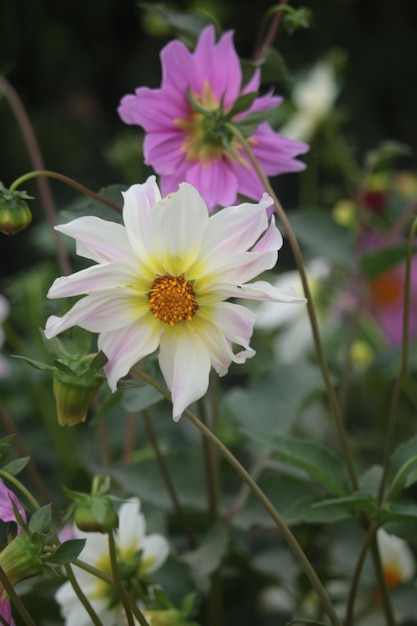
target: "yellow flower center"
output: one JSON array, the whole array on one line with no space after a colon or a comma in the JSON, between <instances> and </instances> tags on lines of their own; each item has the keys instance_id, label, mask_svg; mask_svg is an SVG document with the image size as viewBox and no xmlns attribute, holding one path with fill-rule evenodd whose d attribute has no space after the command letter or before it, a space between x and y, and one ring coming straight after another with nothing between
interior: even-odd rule
<instances>
[{"instance_id":1,"label":"yellow flower center","mask_svg":"<svg viewBox=\"0 0 417 626\"><path fill-rule=\"evenodd\" d=\"M155 279L149 293L149 301L150 309L156 318L171 326L178 322L191 320L199 307L195 298L195 294L191 283L185 279L183 275L173 276L166 274Z\"/></svg>"}]
</instances>

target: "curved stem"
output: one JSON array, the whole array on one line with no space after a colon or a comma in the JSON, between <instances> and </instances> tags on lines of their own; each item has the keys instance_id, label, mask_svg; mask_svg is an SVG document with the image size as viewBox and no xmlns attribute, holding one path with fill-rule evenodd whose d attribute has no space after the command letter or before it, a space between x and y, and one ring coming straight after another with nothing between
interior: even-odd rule
<instances>
[{"instance_id":1,"label":"curved stem","mask_svg":"<svg viewBox=\"0 0 417 626\"><path fill-rule=\"evenodd\" d=\"M36 170L23 175L14 181L9 189L10 193L17 189L18 186L31 179L39 177L45 177L55 179L74 188L78 191L86 195L99 202L108 206L119 213L123 213L121 207L101 195L94 192L71 178L57 172L46 170Z\"/></svg>"},{"instance_id":2,"label":"curved stem","mask_svg":"<svg viewBox=\"0 0 417 626\"><path fill-rule=\"evenodd\" d=\"M108 534L108 540L110 561L114 585L118 593L121 602L123 606L127 622L127 626L135 626L134 619L130 607L126 592L121 581L117 561L116 545L112 530Z\"/></svg>"},{"instance_id":3,"label":"curved stem","mask_svg":"<svg viewBox=\"0 0 417 626\"><path fill-rule=\"evenodd\" d=\"M45 170L43 158L31 123L22 102L17 93L8 81L2 76L0 76L0 89L4 94L16 118L20 128L34 169L39 170ZM43 207L45 212L46 218L51 229L58 262L63 274L69 274L71 269L67 254L59 235L53 228L56 222L56 213L55 206L51 190L48 181L42 178L38 180L38 185Z\"/></svg>"},{"instance_id":4,"label":"curved stem","mask_svg":"<svg viewBox=\"0 0 417 626\"><path fill-rule=\"evenodd\" d=\"M395 619L390 594L384 572L379 548L376 537L376 535L373 535L371 543L371 549L378 586L381 596L381 600L383 607L386 620L387 626L395 626Z\"/></svg>"},{"instance_id":5,"label":"curved stem","mask_svg":"<svg viewBox=\"0 0 417 626\"><path fill-rule=\"evenodd\" d=\"M404 290L403 324L402 343L402 352L400 370L393 390L388 417L386 441L384 456L383 473L380 484L379 493L379 503L381 503L384 497L385 484L387 479L389 464L389 458L391 453L393 436L396 421L397 407L403 381L407 372L408 362L409 327L410 309L411 300L410 296L411 288L411 262L413 254L414 241L417 231L417 217L414 221L409 235L405 269Z\"/></svg>"},{"instance_id":6,"label":"curved stem","mask_svg":"<svg viewBox=\"0 0 417 626\"><path fill-rule=\"evenodd\" d=\"M35 510L39 510L41 508L39 504L26 487L13 475L3 470L0 470L0 477L4 478L14 485L24 496L30 503Z\"/></svg>"},{"instance_id":7,"label":"curved stem","mask_svg":"<svg viewBox=\"0 0 417 626\"><path fill-rule=\"evenodd\" d=\"M232 123L227 126L238 140L243 148L265 189L274 201L276 213L283 225L294 256L307 302L307 308L317 357L325 386L332 415L335 422L353 489L358 490L358 482L351 453L344 428L339 404L331 382L330 375L325 358L321 341L317 318L305 270L302 254L293 230L284 210L267 178L260 167L256 158L246 140L237 128Z\"/></svg>"},{"instance_id":8,"label":"curved stem","mask_svg":"<svg viewBox=\"0 0 417 626\"><path fill-rule=\"evenodd\" d=\"M149 440L154 450L159 469L172 502L175 512L182 527L184 533L188 541L190 548L194 548L198 545L191 527L181 505L163 456L160 450L156 434L152 424L152 421L147 410L143 410L142 413Z\"/></svg>"},{"instance_id":9,"label":"curved stem","mask_svg":"<svg viewBox=\"0 0 417 626\"><path fill-rule=\"evenodd\" d=\"M83 592L70 566L66 564L65 569L68 579L72 586L80 602L88 614L94 626L103 626L103 625L100 619L86 596Z\"/></svg>"},{"instance_id":10,"label":"curved stem","mask_svg":"<svg viewBox=\"0 0 417 626\"><path fill-rule=\"evenodd\" d=\"M0 565L0 581L10 599L13 606L16 609L23 621L26 626L36 626L36 625L26 608L16 593L13 586L10 581L2 567Z\"/></svg>"},{"instance_id":11,"label":"curved stem","mask_svg":"<svg viewBox=\"0 0 417 626\"><path fill-rule=\"evenodd\" d=\"M255 48L253 59L256 61L262 58L267 48L271 46L276 36L283 17L283 7L288 4L288 0L281 0L279 6L271 8L264 17L261 27L261 32L265 30L268 20L272 17L272 21L267 33L262 41ZM261 39L258 36L258 41Z\"/></svg>"},{"instance_id":12,"label":"curved stem","mask_svg":"<svg viewBox=\"0 0 417 626\"><path fill-rule=\"evenodd\" d=\"M250 488L254 494L260 501L271 517L282 534L285 540L300 564L302 568L321 601L324 608L333 626L342 626L339 618L336 613L324 588L313 567L295 537L273 505L261 489L246 470L229 450L217 437L213 432L209 429L190 411L187 408L183 413L200 431L206 437L215 445L220 453L235 470ZM144 371L135 368L135 372L144 380L150 384L159 391L165 397L170 400L170 393L159 383Z\"/></svg>"}]
</instances>

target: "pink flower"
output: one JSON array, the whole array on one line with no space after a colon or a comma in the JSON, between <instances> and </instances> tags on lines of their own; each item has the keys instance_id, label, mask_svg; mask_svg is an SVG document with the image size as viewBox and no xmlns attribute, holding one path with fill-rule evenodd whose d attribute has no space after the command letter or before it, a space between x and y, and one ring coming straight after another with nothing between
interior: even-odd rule
<instances>
[{"instance_id":1,"label":"pink flower","mask_svg":"<svg viewBox=\"0 0 417 626\"><path fill-rule=\"evenodd\" d=\"M16 518L15 511L14 513L13 502L16 507L23 520L26 521L26 515L24 510L22 506L18 500L15 494L4 485L2 479L0 479L0 520L4 522L8 522L12 521L17 523ZM22 528L17 524L18 528L18 532L22 532Z\"/></svg>"},{"instance_id":2,"label":"pink flower","mask_svg":"<svg viewBox=\"0 0 417 626\"><path fill-rule=\"evenodd\" d=\"M226 148L221 136L224 131L221 127L223 116L227 114L241 95L257 91L260 84L260 71L256 70L248 84L242 87L242 73L238 57L233 45L233 31L226 31L216 44L214 26L209 26L202 31L193 54L178 40L170 42L161 52L162 72L162 84L160 89L138 88L134 95L127 95L122 98L118 112L124 123L142 126L146 133L144 144L145 162L153 167L160 176L161 190L163 195L177 190L179 183L185 181L196 187L210 209L217 205L225 206L237 203L237 193L259 200L262 196L263 187L242 149L236 144L236 140L229 137L232 150ZM286 138L274 132L268 123L262 121L248 140L265 174L269 176L305 169L305 164L296 160L296 156L309 150L306 144ZM269 93L255 99L247 110L237 115L233 118L241 120L250 113L270 110L279 105L282 99ZM195 110L189 103L188 89L194 100L206 113Z\"/></svg>"},{"instance_id":3,"label":"pink flower","mask_svg":"<svg viewBox=\"0 0 417 626\"><path fill-rule=\"evenodd\" d=\"M10 601L4 589L0 586L0 616L3 620L2 624L3 622L10 626L14 626L16 624L12 618L12 610L11 606Z\"/></svg>"}]
</instances>

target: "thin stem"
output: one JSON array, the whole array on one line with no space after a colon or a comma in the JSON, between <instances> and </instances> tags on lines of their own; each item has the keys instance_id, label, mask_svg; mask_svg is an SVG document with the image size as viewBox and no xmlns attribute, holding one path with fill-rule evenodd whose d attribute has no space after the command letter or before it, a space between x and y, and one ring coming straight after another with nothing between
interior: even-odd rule
<instances>
[{"instance_id":1,"label":"thin stem","mask_svg":"<svg viewBox=\"0 0 417 626\"><path fill-rule=\"evenodd\" d=\"M14 485L18 489L30 503L35 510L37 510L41 508L39 504L27 488L23 484L22 482L13 475L5 471L0 469L0 477L2 477Z\"/></svg>"},{"instance_id":2,"label":"thin stem","mask_svg":"<svg viewBox=\"0 0 417 626\"><path fill-rule=\"evenodd\" d=\"M88 614L94 626L103 626L102 622L89 601L87 597L83 592L74 574L70 565L66 565L65 569L68 579L72 586L76 595Z\"/></svg>"},{"instance_id":3,"label":"thin stem","mask_svg":"<svg viewBox=\"0 0 417 626\"><path fill-rule=\"evenodd\" d=\"M159 469L172 502L175 512L184 532L189 544L190 548L195 548L198 544L191 527L181 505L173 483L163 456L160 450L158 440L149 415L148 411L144 410L142 412L149 440L154 450Z\"/></svg>"},{"instance_id":4,"label":"thin stem","mask_svg":"<svg viewBox=\"0 0 417 626\"><path fill-rule=\"evenodd\" d=\"M325 590L313 567L293 534L270 501L243 466L221 441L190 411L187 409L183 412L187 417L217 448L220 453L248 485L267 511L280 531L302 568L321 601L324 609L329 617L333 626L342 626ZM165 397L170 400L170 393L159 383L143 370L135 369L142 379L150 384L159 391Z\"/></svg>"},{"instance_id":5,"label":"thin stem","mask_svg":"<svg viewBox=\"0 0 417 626\"><path fill-rule=\"evenodd\" d=\"M45 166L38 142L29 118L21 100L17 93L4 76L0 76L0 90L2 90L16 118L23 136L29 155L32 165L35 170L44 170ZM56 212L53 198L49 183L46 179L40 178L38 182L39 191L47 220L52 232L53 240L58 262L63 274L69 274L71 269L67 254L58 233L53 228L56 222Z\"/></svg>"},{"instance_id":6,"label":"thin stem","mask_svg":"<svg viewBox=\"0 0 417 626\"><path fill-rule=\"evenodd\" d=\"M357 560L352 578L352 582L350 588L347 603L346 614L344 624L344 626L352 626L353 622L353 617L354 605L359 583L362 570L369 548L376 531L376 525L370 524Z\"/></svg>"},{"instance_id":7,"label":"thin stem","mask_svg":"<svg viewBox=\"0 0 417 626\"><path fill-rule=\"evenodd\" d=\"M377 541L376 535L373 535L371 543L371 549L378 586L381 596L381 600L386 620L387 626L395 626L395 619L390 594L384 572L379 547Z\"/></svg>"},{"instance_id":8,"label":"thin stem","mask_svg":"<svg viewBox=\"0 0 417 626\"><path fill-rule=\"evenodd\" d=\"M407 372L408 364L409 324L411 299L410 295L411 289L411 265L414 243L417 231L417 217L413 224L409 235L405 270L404 291L403 326L401 350L402 349L400 370L393 390L388 417L387 427L386 442L384 456L383 473L380 484L379 493L379 502L381 503L384 497L385 484L387 479L389 464L389 458L391 453L393 436L395 427L398 401L401 391L403 381Z\"/></svg>"},{"instance_id":9,"label":"thin stem","mask_svg":"<svg viewBox=\"0 0 417 626\"><path fill-rule=\"evenodd\" d=\"M55 179L74 188L78 191L86 195L99 202L108 206L119 213L123 212L122 211L121 207L104 197L94 192L71 178L57 172L46 170L36 170L23 175L14 181L8 191L12 192L19 186L29 180L39 177L45 177Z\"/></svg>"},{"instance_id":10,"label":"thin stem","mask_svg":"<svg viewBox=\"0 0 417 626\"><path fill-rule=\"evenodd\" d=\"M293 230L284 210L279 201L269 181L261 169L257 160L244 137L234 125L229 124L228 128L236 136L255 170L265 189L274 201L276 214L283 224L288 240L290 244L299 273L307 303L307 309L310 321L316 353L326 390L331 412L337 428L353 489L358 490L358 482L351 453L344 428L339 404L332 384L321 341L317 318L304 266L303 257Z\"/></svg>"},{"instance_id":11,"label":"thin stem","mask_svg":"<svg viewBox=\"0 0 417 626\"><path fill-rule=\"evenodd\" d=\"M134 446L135 438L135 433L137 417L136 413L132 411L128 411L126 417L126 422L124 436L124 440L122 458L122 463L126 465L129 463Z\"/></svg>"},{"instance_id":12,"label":"thin stem","mask_svg":"<svg viewBox=\"0 0 417 626\"><path fill-rule=\"evenodd\" d=\"M127 626L135 626L134 620L127 595L122 583L119 572L117 560L116 546L114 536L112 530L108 534L109 554L114 585L118 593L119 598L123 606L127 622Z\"/></svg>"},{"instance_id":13,"label":"thin stem","mask_svg":"<svg viewBox=\"0 0 417 626\"><path fill-rule=\"evenodd\" d=\"M265 30L268 20L272 17L271 23L265 38L256 47L252 58L256 61L262 58L266 50L273 42L276 36L283 17L283 11L278 7L274 7L269 10L265 16L261 28L261 32ZM281 0L279 6L282 7L288 4L288 0Z\"/></svg>"},{"instance_id":14,"label":"thin stem","mask_svg":"<svg viewBox=\"0 0 417 626\"><path fill-rule=\"evenodd\" d=\"M215 524L218 520L218 502L219 498L218 493L218 485L217 474L215 464L214 451L212 443L203 436L202 440L206 479L207 484L209 519L211 524ZM203 401L200 399L198 402L200 420L207 426L207 417Z\"/></svg>"},{"instance_id":15,"label":"thin stem","mask_svg":"<svg viewBox=\"0 0 417 626\"><path fill-rule=\"evenodd\" d=\"M2 567L0 565L0 581L5 590L9 597L14 608L16 609L26 626L36 626L36 624L28 612L26 608L16 593L13 586L10 581Z\"/></svg>"}]
</instances>

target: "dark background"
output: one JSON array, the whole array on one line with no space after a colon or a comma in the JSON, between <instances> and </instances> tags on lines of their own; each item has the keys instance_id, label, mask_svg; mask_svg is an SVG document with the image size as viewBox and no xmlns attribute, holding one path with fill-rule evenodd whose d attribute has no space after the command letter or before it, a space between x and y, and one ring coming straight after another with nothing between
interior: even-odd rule
<instances>
[{"instance_id":1,"label":"dark background","mask_svg":"<svg viewBox=\"0 0 417 626\"><path fill-rule=\"evenodd\" d=\"M63 173L96 190L108 184L139 182L143 176L139 153L133 155L129 172L121 167L117 151L118 141L127 134L139 138L138 128L127 127L119 120L116 110L120 97L141 85L157 86L160 78L159 50L173 36L166 32L157 37L143 23L143 11L134 0L88 0L84 2L69 0L3 0L0 9L0 71L17 90L28 111L42 149L46 167ZM284 57L291 73L306 67L335 47L343 51L347 60L344 70L339 104L344 112L343 128L346 139L357 157L387 138L403 142L413 147L417 145L417 89L416 85L417 53L417 3L413 0L394 3L390 0L308 0L290 4L309 7L314 13L313 27L307 31L297 31L292 37L281 30L274 44ZM224 29L232 28L236 31L235 43L240 56L251 57L256 34L264 14L274 3L265 0L196 1L168 3L169 8L206 10L215 14ZM4 98L0 98L0 178L7 187L16 178L32 168L16 122ZM0 234L0 278L9 276L26 264L28 255L26 244L31 237L26 232L11 240ZM74 192L57 183L52 184L59 207L74 198ZM276 86L276 93L289 94L290 81ZM33 205L35 223L41 219L41 210L36 201ZM31 194L38 193L32 181L26 187ZM415 154L408 166L415 167Z\"/></svg>"}]
</instances>

